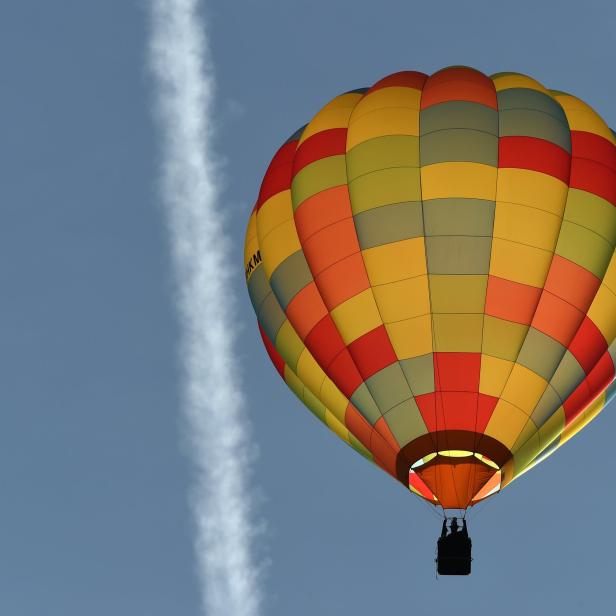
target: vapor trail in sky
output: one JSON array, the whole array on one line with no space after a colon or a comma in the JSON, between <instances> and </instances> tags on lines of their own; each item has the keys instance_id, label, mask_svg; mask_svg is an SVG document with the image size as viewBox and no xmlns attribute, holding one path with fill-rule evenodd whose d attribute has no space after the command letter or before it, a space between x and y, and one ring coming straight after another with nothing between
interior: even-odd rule
<instances>
[{"instance_id":1,"label":"vapor trail in sky","mask_svg":"<svg viewBox=\"0 0 616 616\"><path fill-rule=\"evenodd\" d=\"M177 285L184 367L183 401L196 477L192 499L197 528L196 552L204 590L204 606L208 616L255 616L259 613L260 592L252 550L254 530L251 522L252 510L248 487L247 428L243 417L244 402L233 358L232 292L229 282L229 242L224 234L218 177L212 145L214 80L206 33L199 11L199 0L151 0L150 64L155 78L156 107L163 138L163 197L166 207Z\"/></svg>"}]
</instances>

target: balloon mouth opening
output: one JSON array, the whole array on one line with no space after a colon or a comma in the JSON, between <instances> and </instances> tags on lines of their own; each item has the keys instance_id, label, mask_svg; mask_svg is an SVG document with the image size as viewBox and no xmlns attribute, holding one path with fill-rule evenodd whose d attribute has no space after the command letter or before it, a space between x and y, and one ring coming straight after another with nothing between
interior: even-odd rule
<instances>
[{"instance_id":1,"label":"balloon mouth opening","mask_svg":"<svg viewBox=\"0 0 616 616\"><path fill-rule=\"evenodd\" d=\"M474 457L496 470L499 470L499 465L486 456L477 452L462 450L442 450L440 451L434 452L424 456L411 465L411 469L413 470L426 464L438 456L454 458L463 458Z\"/></svg>"},{"instance_id":2,"label":"balloon mouth opening","mask_svg":"<svg viewBox=\"0 0 616 616\"><path fill-rule=\"evenodd\" d=\"M465 509L500 491L502 480L502 472L498 464L483 454L464 450L441 450L426 455L414 462L409 469L409 489L432 504L448 509Z\"/></svg>"}]
</instances>

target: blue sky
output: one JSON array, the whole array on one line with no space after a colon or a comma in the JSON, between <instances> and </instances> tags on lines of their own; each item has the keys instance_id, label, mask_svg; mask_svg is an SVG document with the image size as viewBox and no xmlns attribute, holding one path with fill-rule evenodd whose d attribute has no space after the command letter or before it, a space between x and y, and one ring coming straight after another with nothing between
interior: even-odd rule
<instances>
[{"instance_id":1,"label":"blue sky","mask_svg":"<svg viewBox=\"0 0 616 616\"><path fill-rule=\"evenodd\" d=\"M147 69L148 2L77 0L47 3L24 0L2 8L0 23L0 143L2 223L0 227L1 332L0 443L0 613L21 616L200 615L200 590L193 548L194 529L187 496L194 472L181 435L179 329L173 301L173 274L159 189L161 140L153 115L153 80ZM248 398L247 413L259 458L246 469L258 506L254 523L265 526L256 546L256 561L265 563L263 615L288 616L390 613L489 614L496 604L502 616L525 613L610 613L614 538L608 529L614 504L612 443L616 422L612 407L559 452L470 517L476 557L471 579L435 579L432 558L440 523L425 505L340 443L305 411L277 377L262 349L243 281L242 252L244 225L270 157L281 142L333 96L404 68L430 72L451 64L467 64L489 73L505 70L524 71L551 87L581 95L614 126L613 37L616 9L605 2L434 3L332 1L207 2L205 14L217 83L215 143L225 183L220 202L235 250L233 290L237 297L237 369Z\"/></svg>"}]
</instances>

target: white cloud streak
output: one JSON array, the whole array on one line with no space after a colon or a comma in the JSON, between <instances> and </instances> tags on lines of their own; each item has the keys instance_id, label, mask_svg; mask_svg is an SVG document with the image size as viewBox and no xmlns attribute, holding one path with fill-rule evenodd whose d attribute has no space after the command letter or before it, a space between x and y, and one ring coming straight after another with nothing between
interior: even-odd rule
<instances>
[{"instance_id":1,"label":"white cloud streak","mask_svg":"<svg viewBox=\"0 0 616 616\"><path fill-rule=\"evenodd\" d=\"M214 81L206 34L199 12L199 0L151 0L150 66L154 76L157 115L162 133L163 159L162 194L166 209L177 285L177 305L180 317L181 345L184 373L183 401L192 458L196 469L196 478L191 499L197 527L196 550L205 611L208 616L258 616L262 596L253 551L255 528L252 522L253 510L248 481L251 458L244 404L233 348L235 342L229 260L230 246L224 231L224 221L219 208L220 188L215 153L212 149Z\"/></svg>"}]
</instances>

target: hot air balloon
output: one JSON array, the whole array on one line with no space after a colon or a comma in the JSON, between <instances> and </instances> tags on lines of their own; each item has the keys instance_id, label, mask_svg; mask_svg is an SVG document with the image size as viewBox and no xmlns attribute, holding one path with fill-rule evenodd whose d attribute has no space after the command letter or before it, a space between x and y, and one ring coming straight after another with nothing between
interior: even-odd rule
<instances>
[{"instance_id":1,"label":"hot air balloon","mask_svg":"<svg viewBox=\"0 0 616 616\"><path fill-rule=\"evenodd\" d=\"M468 67L449 67L429 76L419 72L402 71L333 99L281 146L268 168L248 224L245 247L245 276L265 347L280 376L312 412L349 445L433 506L463 511L499 491L562 445L601 412L613 395L616 353L616 137L599 115L583 101L516 72L487 75Z\"/></svg>"}]
</instances>

